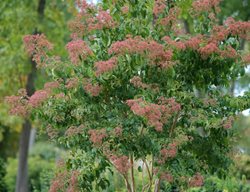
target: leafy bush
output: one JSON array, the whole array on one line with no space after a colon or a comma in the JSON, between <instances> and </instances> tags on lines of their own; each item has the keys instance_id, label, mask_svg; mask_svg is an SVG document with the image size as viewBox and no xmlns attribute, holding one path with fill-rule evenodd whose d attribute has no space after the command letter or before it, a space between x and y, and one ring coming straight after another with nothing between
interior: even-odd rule
<instances>
[{"instance_id":1,"label":"leafy bush","mask_svg":"<svg viewBox=\"0 0 250 192\"><path fill-rule=\"evenodd\" d=\"M0 191L3 192L7 192L6 184L4 180L4 177L6 173L6 165L2 158L0 158Z\"/></svg>"},{"instance_id":2,"label":"leafy bush","mask_svg":"<svg viewBox=\"0 0 250 192\"><path fill-rule=\"evenodd\" d=\"M45 143L39 142L41 143L36 143L32 149L31 150L30 155L28 159L29 175L29 181L28 179L29 186L29 190L32 191L47 192L49 188L50 184L50 181L54 174L55 161L59 156L57 155L61 154L60 150L51 144ZM6 170L7 172L4 179L6 183L9 192L10 191L14 191L15 189L16 175L17 171L18 159L10 158L8 158Z\"/></svg>"},{"instance_id":3,"label":"leafy bush","mask_svg":"<svg viewBox=\"0 0 250 192\"><path fill-rule=\"evenodd\" d=\"M249 179L250 181L250 155L244 154L240 154L242 155L238 155L236 158L235 165L236 163L236 172L241 175L244 175L248 181Z\"/></svg>"},{"instance_id":4,"label":"leafy bush","mask_svg":"<svg viewBox=\"0 0 250 192\"><path fill-rule=\"evenodd\" d=\"M216 176L208 176L208 177L205 181L204 186L199 188L193 189L188 190L188 192L246 192L250 191L250 184L248 184L247 185L246 180L241 180L237 178L233 177L228 177L225 179L221 179Z\"/></svg>"}]
</instances>

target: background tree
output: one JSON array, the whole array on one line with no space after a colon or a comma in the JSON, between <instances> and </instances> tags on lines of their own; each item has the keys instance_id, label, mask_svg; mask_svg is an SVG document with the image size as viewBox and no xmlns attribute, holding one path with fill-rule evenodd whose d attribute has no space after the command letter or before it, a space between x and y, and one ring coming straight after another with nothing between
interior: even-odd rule
<instances>
[{"instance_id":1,"label":"background tree","mask_svg":"<svg viewBox=\"0 0 250 192\"><path fill-rule=\"evenodd\" d=\"M0 17L1 27L0 33L1 35L1 48L0 46L1 54L0 62L2 66L0 70L1 108L1 126L0 130L1 145L3 146L7 144L12 146L14 150L5 150L8 148L0 148L4 158L15 155L17 148L17 133L21 133L19 148L19 168L16 191L27 191L27 180L26 176L28 147L29 143L29 137L31 126L29 119L23 120L19 118L15 118L8 116L7 109L3 99L5 96L15 92L22 87L26 86L26 90L30 96L32 95L35 89L35 80L37 77L35 63L24 53L22 42L23 35L28 33L49 32L60 45L66 40L67 31L62 32L66 25L68 19L70 15L68 13L72 3L67 3L55 0L47 2L47 6L45 0L33 1L21 0L23 1L5 1L1 3L0 8L2 13ZM36 83L39 88L39 82L44 82L47 77L43 71L39 73L40 78ZM63 53L64 49L59 48L54 51L58 53Z\"/></svg>"}]
</instances>

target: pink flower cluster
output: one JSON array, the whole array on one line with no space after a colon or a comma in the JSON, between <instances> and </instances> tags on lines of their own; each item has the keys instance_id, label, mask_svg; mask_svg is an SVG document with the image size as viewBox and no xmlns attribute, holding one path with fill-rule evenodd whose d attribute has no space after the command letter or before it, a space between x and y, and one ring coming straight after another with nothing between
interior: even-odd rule
<instances>
[{"instance_id":1,"label":"pink flower cluster","mask_svg":"<svg viewBox=\"0 0 250 192\"><path fill-rule=\"evenodd\" d=\"M6 103L8 103L9 104L11 108L10 109L10 113L11 115L15 115L24 117L28 115L28 97L25 89L23 89L19 91L19 95L17 96L7 96L5 99Z\"/></svg>"},{"instance_id":2,"label":"pink flower cluster","mask_svg":"<svg viewBox=\"0 0 250 192\"><path fill-rule=\"evenodd\" d=\"M173 47L179 50L184 50L186 47L184 42L180 41L178 41L178 42L173 40L168 36L166 36L161 39L164 40L168 45Z\"/></svg>"},{"instance_id":3,"label":"pink flower cluster","mask_svg":"<svg viewBox=\"0 0 250 192\"><path fill-rule=\"evenodd\" d=\"M67 49L72 63L77 64L82 60L86 60L86 59L88 56L93 54L93 52L92 51L84 41L80 39L75 39L77 40L73 40L66 45L66 47Z\"/></svg>"},{"instance_id":4,"label":"pink flower cluster","mask_svg":"<svg viewBox=\"0 0 250 192\"><path fill-rule=\"evenodd\" d=\"M106 61L100 61L95 63L94 65L96 69L96 75L98 76L104 73L111 71L115 68L117 63L117 59L116 57L112 57L112 58Z\"/></svg>"},{"instance_id":5,"label":"pink flower cluster","mask_svg":"<svg viewBox=\"0 0 250 192\"><path fill-rule=\"evenodd\" d=\"M219 55L224 58L231 58L233 59L238 57L238 54L236 50L229 45L227 46L225 46L224 50L219 50Z\"/></svg>"},{"instance_id":6,"label":"pink flower cluster","mask_svg":"<svg viewBox=\"0 0 250 192\"><path fill-rule=\"evenodd\" d=\"M36 107L38 107L41 103L47 99L48 99L49 95L49 93L47 91L43 90L39 90L37 91L30 97L29 102L30 105L35 108Z\"/></svg>"},{"instance_id":7,"label":"pink flower cluster","mask_svg":"<svg viewBox=\"0 0 250 192\"><path fill-rule=\"evenodd\" d=\"M189 39L185 41L185 47L188 48L195 50L199 49L200 45L201 44L203 40L203 36L202 35L198 35L193 37L192 37Z\"/></svg>"},{"instance_id":8,"label":"pink flower cluster","mask_svg":"<svg viewBox=\"0 0 250 192\"><path fill-rule=\"evenodd\" d=\"M214 53L218 53L219 51L219 49L216 43L212 42L210 43L209 43L203 47L199 48L198 51L201 55L201 57L205 59L206 58L210 56L210 55Z\"/></svg>"},{"instance_id":9,"label":"pink flower cluster","mask_svg":"<svg viewBox=\"0 0 250 192\"><path fill-rule=\"evenodd\" d=\"M209 11L213 8L218 8L218 6L221 1L222 0L197 0L193 2L192 6L195 12L198 12Z\"/></svg>"},{"instance_id":10,"label":"pink flower cluster","mask_svg":"<svg viewBox=\"0 0 250 192\"><path fill-rule=\"evenodd\" d=\"M147 119L149 125L154 127L156 131L161 132L163 129L163 125L171 116L171 115L180 110L180 105L173 100L175 99L162 99L162 101L160 101L160 104L157 104L149 103L140 98L139 99L129 100L126 101L127 104L133 112L134 114L138 115Z\"/></svg>"},{"instance_id":11,"label":"pink flower cluster","mask_svg":"<svg viewBox=\"0 0 250 192\"><path fill-rule=\"evenodd\" d=\"M166 52L164 46L160 44L153 40L148 41L141 38L141 37L138 36L133 38L129 36L126 40L120 41L113 43L111 47L109 49L109 54L113 54L122 55L127 53L128 54L141 54L147 57L151 62L152 63L156 63L163 68L168 67L173 54L171 50L167 50Z\"/></svg>"},{"instance_id":12,"label":"pink flower cluster","mask_svg":"<svg viewBox=\"0 0 250 192\"><path fill-rule=\"evenodd\" d=\"M122 41L118 41L112 44L108 51L109 54L116 54L121 55L126 53L131 54L137 53L141 54L144 53L145 49L148 47L148 43L142 39L143 38L136 36L138 37L132 38L133 37L128 37L128 38Z\"/></svg>"},{"instance_id":13,"label":"pink flower cluster","mask_svg":"<svg viewBox=\"0 0 250 192\"><path fill-rule=\"evenodd\" d=\"M168 181L166 182L172 183L174 179L172 175L170 173L164 172L160 174L160 179L163 180Z\"/></svg>"},{"instance_id":14,"label":"pink flower cluster","mask_svg":"<svg viewBox=\"0 0 250 192\"><path fill-rule=\"evenodd\" d=\"M67 129L65 133L66 136L69 137L80 134L81 133L82 133L84 126L83 125L79 126L78 127L76 126L72 126Z\"/></svg>"},{"instance_id":15,"label":"pink flower cluster","mask_svg":"<svg viewBox=\"0 0 250 192\"><path fill-rule=\"evenodd\" d=\"M54 81L52 82L48 82L44 84L44 89L49 92L53 90L54 89L59 88L60 85L58 81Z\"/></svg>"},{"instance_id":16,"label":"pink flower cluster","mask_svg":"<svg viewBox=\"0 0 250 192\"><path fill-rule=\"evenodd\" d=\"M127 14L129 11L129 7L130 6L126 5L122 7L121 10L123 14Z\"/></svg>"},{"instance_id":17,"label":"pink flower cluster","mask_svg":"<svg viewBox=\"0 0 250 192\"><path fill-rule=\"evenodd\" d=\"M217 101L215 99L211 98L206 98L202 100L204 101L203 102L205 106L213 106L217 105Z\"/></svg>"},{"instance_id":18,"label":"pink flower cluster","mask_svg":"<svg viewBox=\"0 0 250 192\"><path fill-rule=\"evenodd\" d=\"M101 145L103 141L104 138L107 137L106 131L105 129L95 130L97 129L92 129L88 131L88 133L90 136L90 141L95 145Z\"/></svg>"},{"instance_id":19,"label":"pink flower cluster","mask_svg":"<svg viewBox=\"0 0 250 192\"><path fill-rule=\"evenodd\" d=\"M59 133L58 130L54 129L51 125L48 125L46 129L46 131L50 139L53 139L57 137Z\"/></svg>"},{"instance_id":20,"label":"pink flower cluster","mask_svg":"<svg viewBox=\"0 0 250 192\"><path fill-rule=\"evenodd\" d=\"M121 136L123 131L122 127L119 126L115 128L114 131L114 135L118 137Z\"/></svg>"},{"instance_id":21,"label":"pink flower cluster","mask_svg":"<svg viewBox=\"0 0 250 192\"><path fill-rule=\"evenodd\" d=\"M149 87L147 84L143 83L141 78L138 76L134 76L134 77L130 79L130 83L134 85L135 87L139 88L143 88L144 89Z\"/></svg>"},{"instance_id":22,"label":"pink flower cluster","mask_svg":"<svg viewBox=\"0 0 250 192\"><path fill-rule=\"evenodd\" d=\"M67 181L67 177L68 173L65 171L58 173L54 179L53 179L50 187L49 192L57 192L61 190L65 190L65 181Z\"/></svg>"},{"instance_id":23,"label":"pink flower cluster","mask_svg":"<svg viewBox=\"0 0 250 192\"><path fill-rule=\"evenodd\" d=\"M246 64L249 64L250 62L250 54L248 54L243 56L242 57L242 62Z\"/></svg>"},{"instance_id":24,"label":"pink flower cluster","mask_svg":"<svg viewBox=\"0 0 250 192\"><path fill-rule=\"evenodd\" d=\"M199 187L203 185L204 184L204 180L203 176L199 173L196 173L191 179L190 177L189 186L192 187Z\"/></svg>"},{"instance_id":25,"label":"pink flower cluster","mask_svg":"<svg viewBox=\"0 0 250 192\"><path fill-rule=\"evenodd\" d=\"M164 13L164 12L166 8L166 4L165 0L155 0L154 5L153 12L155 16L156 14L156 16L162 13Z\"/></svg>"},{"instance_id":26,"label":"pink flower cluster","mask_svg":"<svg viewBox=\"0 0 250 192\"><path fill-rule=\"evenodd\" d=\"M177 152L177 143L173 143L169 144L167 148L160 149L162 150L160 151L161 159L159 161L160 164L165 163L165 161L169 158L174 158L176 156Z\"/></svg>"},{"instance_id":27,"label":"pink flower cluster","mask_svg":"<svg viewBox=\"0 0 250 192\"><path fill-rule=\"evenodd\" d=\"M225 40L229 34L229 30L224 26L222 26L215 25L212 30L211 33L210 41L217 42L219 42Z\"/></svg>"},{"instance_id":28,"label":"pink flower cluster","mask_svg":"<svg viewBox=\"0 0 250 192\"><path fill-rule=\"evenodd\" d=\"M66 84L65 88L66 87L68 89L76 88L77 87L79 82L78 78L74 78L76 77L67 79Z\"/></svg>"},{"instance_id":29,"label":"pink flower cluster","mask_svg":"<svg viewBox=\"0 0 250 192\"><path fill-rule=\"evenodd\" d=\"M99 95L102 89L102 88L101 86L97 84L93 85L90 81L91 80L87 80L83 82L83 87L86 92L92 96L95 97Z\"/></svg>"},{"instance_id":30,"label":"pink flower cluster","mask_svg":"<svg viewBox=\"0 0 250 192\"><path fill-rule=\"evenodd\" d=\"M133 84L134 87L138 88L147 89L151 89L153 91L158 92L159 90L159 86L156 84L147 84L143 83L141 78L139 76L135 76L130 79L130 83Z\"/></svg>"},{"instance_id":31,"label":"pink flower cluster","mask_svg":"<svg viewBox=\"0 0 250 192\"><path fill-rule=\"evenodd\" d=\"M62 171L60 171L60 172L56 174L55 178L53 179L50 187L49 192L56 192L60 191L75 192L79 191L78 187L78 183L79 171L75 170L71 172L71 173L66 170ZM67 185L68 182L68 187Z\"/></svg>"},{"instance_id":32,"label":"pink flower cluster","mask_svg":"<svg viewBox=\"0 0 250 192\"><path fill-rule=\"evenodd\" d=\"M129 159L128 157L124 155L120 156L114 155L110 155L109 158L110 160L118 171L122 174L126 174L130 168L131 166L130 162L129 164Z\"/></svg>"},{"instance_id":33,"label":"pink flower cluster","mask_svg":"<svg viewBox=\"0 0 250 192\"><path fill-rule=\"evenodd\" d=\"M102 10L101 8L97 11L97 7L92 4L87 3L85 0L82 1L77 3L79 8L80 8L80 12L79 13L75 19L69 23L69 27L73 33L77 34L80 37L85 34L89 33L94 30L100 30L104 28L111 28L115 26L116 25L114 20L110 14L108 10Z\"/></svg>"},{"instance_id":34,"label":"pink flower cluster","mask_svg":"<svg viewBox=\"0 0 250 192\"><path fill-rule=\"evenodd\" d=\"M88 25L88 29L89 31L96 30L100 30L104 28L113 28L115 25L115 23L109 12L107 11L100 10L97 14L97 16L92 18L89 18L87 21Z\"/></svg>"},{"instance_id":35,"label":"pink flower cluster","mask_svg":"<svg viewBox=\"0 0 250 192\"><path fill-rule=\"evenodd\" d=\"M224 129L228 129L232 128L232 126L234 121L234 117L232 116L228 117L223 123L223 127Z\"/></svg>"},{"instance_id":36,"label":"pink flower cluster","mask_svg":"<svg viewBox=\"0 0 250 192\"><path fill-rule=\"evenodd\" d=\"M167 68L172 65L172 62L170 62L172 59L173 54L172 50L165 50L164 46L160 44L153 40L152 40L148 42L148 48L146 50L148 56L151 61L152 64L157 64L162 68Z\"/></svg>"},{"instance_id":37,"label":"pink flower cluster","mask_svg":"<svg viewBox=\"0 0 250 192\"><path fill-rule=\"evenodd\" d=\"M38 66L43 66L46 62L48 58L47 54L46 53L47 51L52 49L53 47L53 46L47 39L44 34L38 34L34 35L28 35L24 36L23 40L25 48L30 56L33 56L33 61L35 61L36 62Z\"/></svg>"},{"instance_id":38,"label":"pink flower cluster","mask_svg":"<svg viewBox=\"0 0 250 192\"><path fill-rule=\"evenodd\" d=\"M250 21L236 21L231 17L230 17L225 21L225 25L229 28L228 29L229 34L237 36L235 35L237 35L242 38L245 39L249 40L250 38L249 34L250 30Z\"/></svg>"},{"instance_id":39,"label":"pink flower cluster","mask_svg":"<svg viewBox=\"0 0 250 192\"><path fill-rule=\"evenodd\" d=\"M170 9L167 16L163 18L160 19L159 22L161 25L166 26L173 24L175 24L175 23L180 12L180 10L176 7L174 7Z\"/></svg>"},{"instance_id":40,"label":"pink flower cluster","mask_svg":"<svg viewBox=\"0 0 250 192\"><path fill-rule=\"evenodd\" d=\"M72 170L71 177L69 179L69 185L67 191L68 192L75 192L79 191L78 186L78 177L80 173L78 172L80 171L75 170L73 172Z\"/></svg>"}]
</instances>

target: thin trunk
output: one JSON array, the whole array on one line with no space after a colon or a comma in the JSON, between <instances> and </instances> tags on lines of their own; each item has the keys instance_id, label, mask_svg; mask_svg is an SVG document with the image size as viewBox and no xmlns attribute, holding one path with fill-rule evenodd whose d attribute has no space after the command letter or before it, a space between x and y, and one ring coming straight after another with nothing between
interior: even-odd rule
<instances>
[{"instance_id":1,"label":"thin trunk","mask_svg":"<svg viewBox=\"0 0 250 192\"><path fill-rule=\"evenodd\" d=\"M159 192L160 190L160 179L156 179L155 181L155 185L154 192Z\"/></svg>"},{"instance_id":2,"label":"thin trunk","mask_svg":"<svg viewBox=\"0 0 250 192\"><path fill-rule=\"evenodd\" d=\"M235 84L235 80L232 80L230 90L230 95L233 96L234 96Z\"/></svg>"},{"instance_id":3,"label":"thin trunk","mask_svg":"<svg viewBox=\"0 0 250 192\"><path fill-rule=\"evenodd\" d=\"M16 192L25 192L29 191L28 188L28 167L27 160L28 154L29 142L31 127L30 121L27 119L25 119L25 121L23 124L19 145L19 157L17 178L16 187Z\"/></svg>"},{"instance_id":4,"label":"thin trunk","mask_svg":"<svg viewBox=\"0 0 250 192\"><path fill-rule=\"evenodd\" d=\"M24 123L23 123L19 144L19 155L18 168L16 184L15 192L27 192L29 191L28 182L28 158L29 146L31 127L31 123L29 119L25 119ZM30 96L34 93L35 89L35 85L34 84L36 76L36 63L33 61L31 61L31 70L29 74L28 75L26 86L27 95ZM37 10L39 18L39 20L43 18L46 0L39 0L38 8ZM37 34L38 33L36 29L35 30L35 34Z\"/></svg>"},{"instance_id":5,"label":"thin trunk","mask_svg":"<svg viewBox=\"0 0 250 192\"><path fill-rule=\"evenodd\" d=\"M131 165L131 191L134 192L135 192L135 185L134 170L134 161L133 156L132 154L130 159Z\"/></svg>"},{"instance_id":6,"label":"thin trunk","mask_svg":"<svg viewBox=\"0 0 250 192\"><path fill-rule=\"evenodd\" d=\"M127 175L123 175L125 182L126 187L128 192L131 192L131 187L127 177Z\"/></svg>"},{"instance_id":7,"label":"thin trunk","mask_svg":"<svg viewBox=\"0 0 250 192\"><path fill-rule=\"evenodd\" d=\"M16 184L16 192L28 192L28 156L29 144L31 128L31 124L29 119L25 119L25 121L23 125L20 139L19 150L19 155L18 170ZM36 66L35 62L31 61L32 66L31 71L28 75L28 77L26 87L27 95L30 96L34 93L35 89L34 83L36 75Z\"/></svg>"}]
</instances>

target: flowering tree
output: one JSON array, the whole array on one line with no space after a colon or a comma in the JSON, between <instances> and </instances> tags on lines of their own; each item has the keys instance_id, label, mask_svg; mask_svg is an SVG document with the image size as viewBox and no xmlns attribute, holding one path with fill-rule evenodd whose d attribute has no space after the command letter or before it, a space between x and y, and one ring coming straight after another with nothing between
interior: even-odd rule
<instances>
[{"instance_id":1,"label":"flowering tree","mask_svg":"<svg viewBox=\"0 0 250 192\"><path fill-rule=\"evenodd\" d=\"M53 47L44 35L29 35L24 37L25 47L39 66L46 69L53 81L45 84L43 90L38 90L29 98L23 90L18 96L13 96L6 98L12 106L11 113L25 116L29 115L40 118L43 127L53 139L71 150L70 156L66 163L66 167L60 169L52 183L50 191L89 191L105 189L110 182L105 175L108 171L116 170L123 178L128 191L160 191L160 185L166 191L175 188L184 190L190 187L203 186L205 174L214 173L224 177L231 162L231 150L234 137L233 122L241 111L250 107L249 94L235 98L221 92L221 87L229 85L229 81L241 75L245 65L249 60L249 55L239 52L239 42L241 38L249 40L250 22L236 21L230 17L221 25L217 24L216 15L219 10L219 0L177 1L152 0L142 1L120 1L106 0L96 6L79 0L77 6L79 12L74 20L69 23L69 27L72 32L71 40L66 46L70 59L52 56L47 52ZM186 33L183 29L181 20L182 16L193 18L193 35ZM136 172L145 172L144 185L140 188L134 177Z\"/></svg>"}]
</instances>

